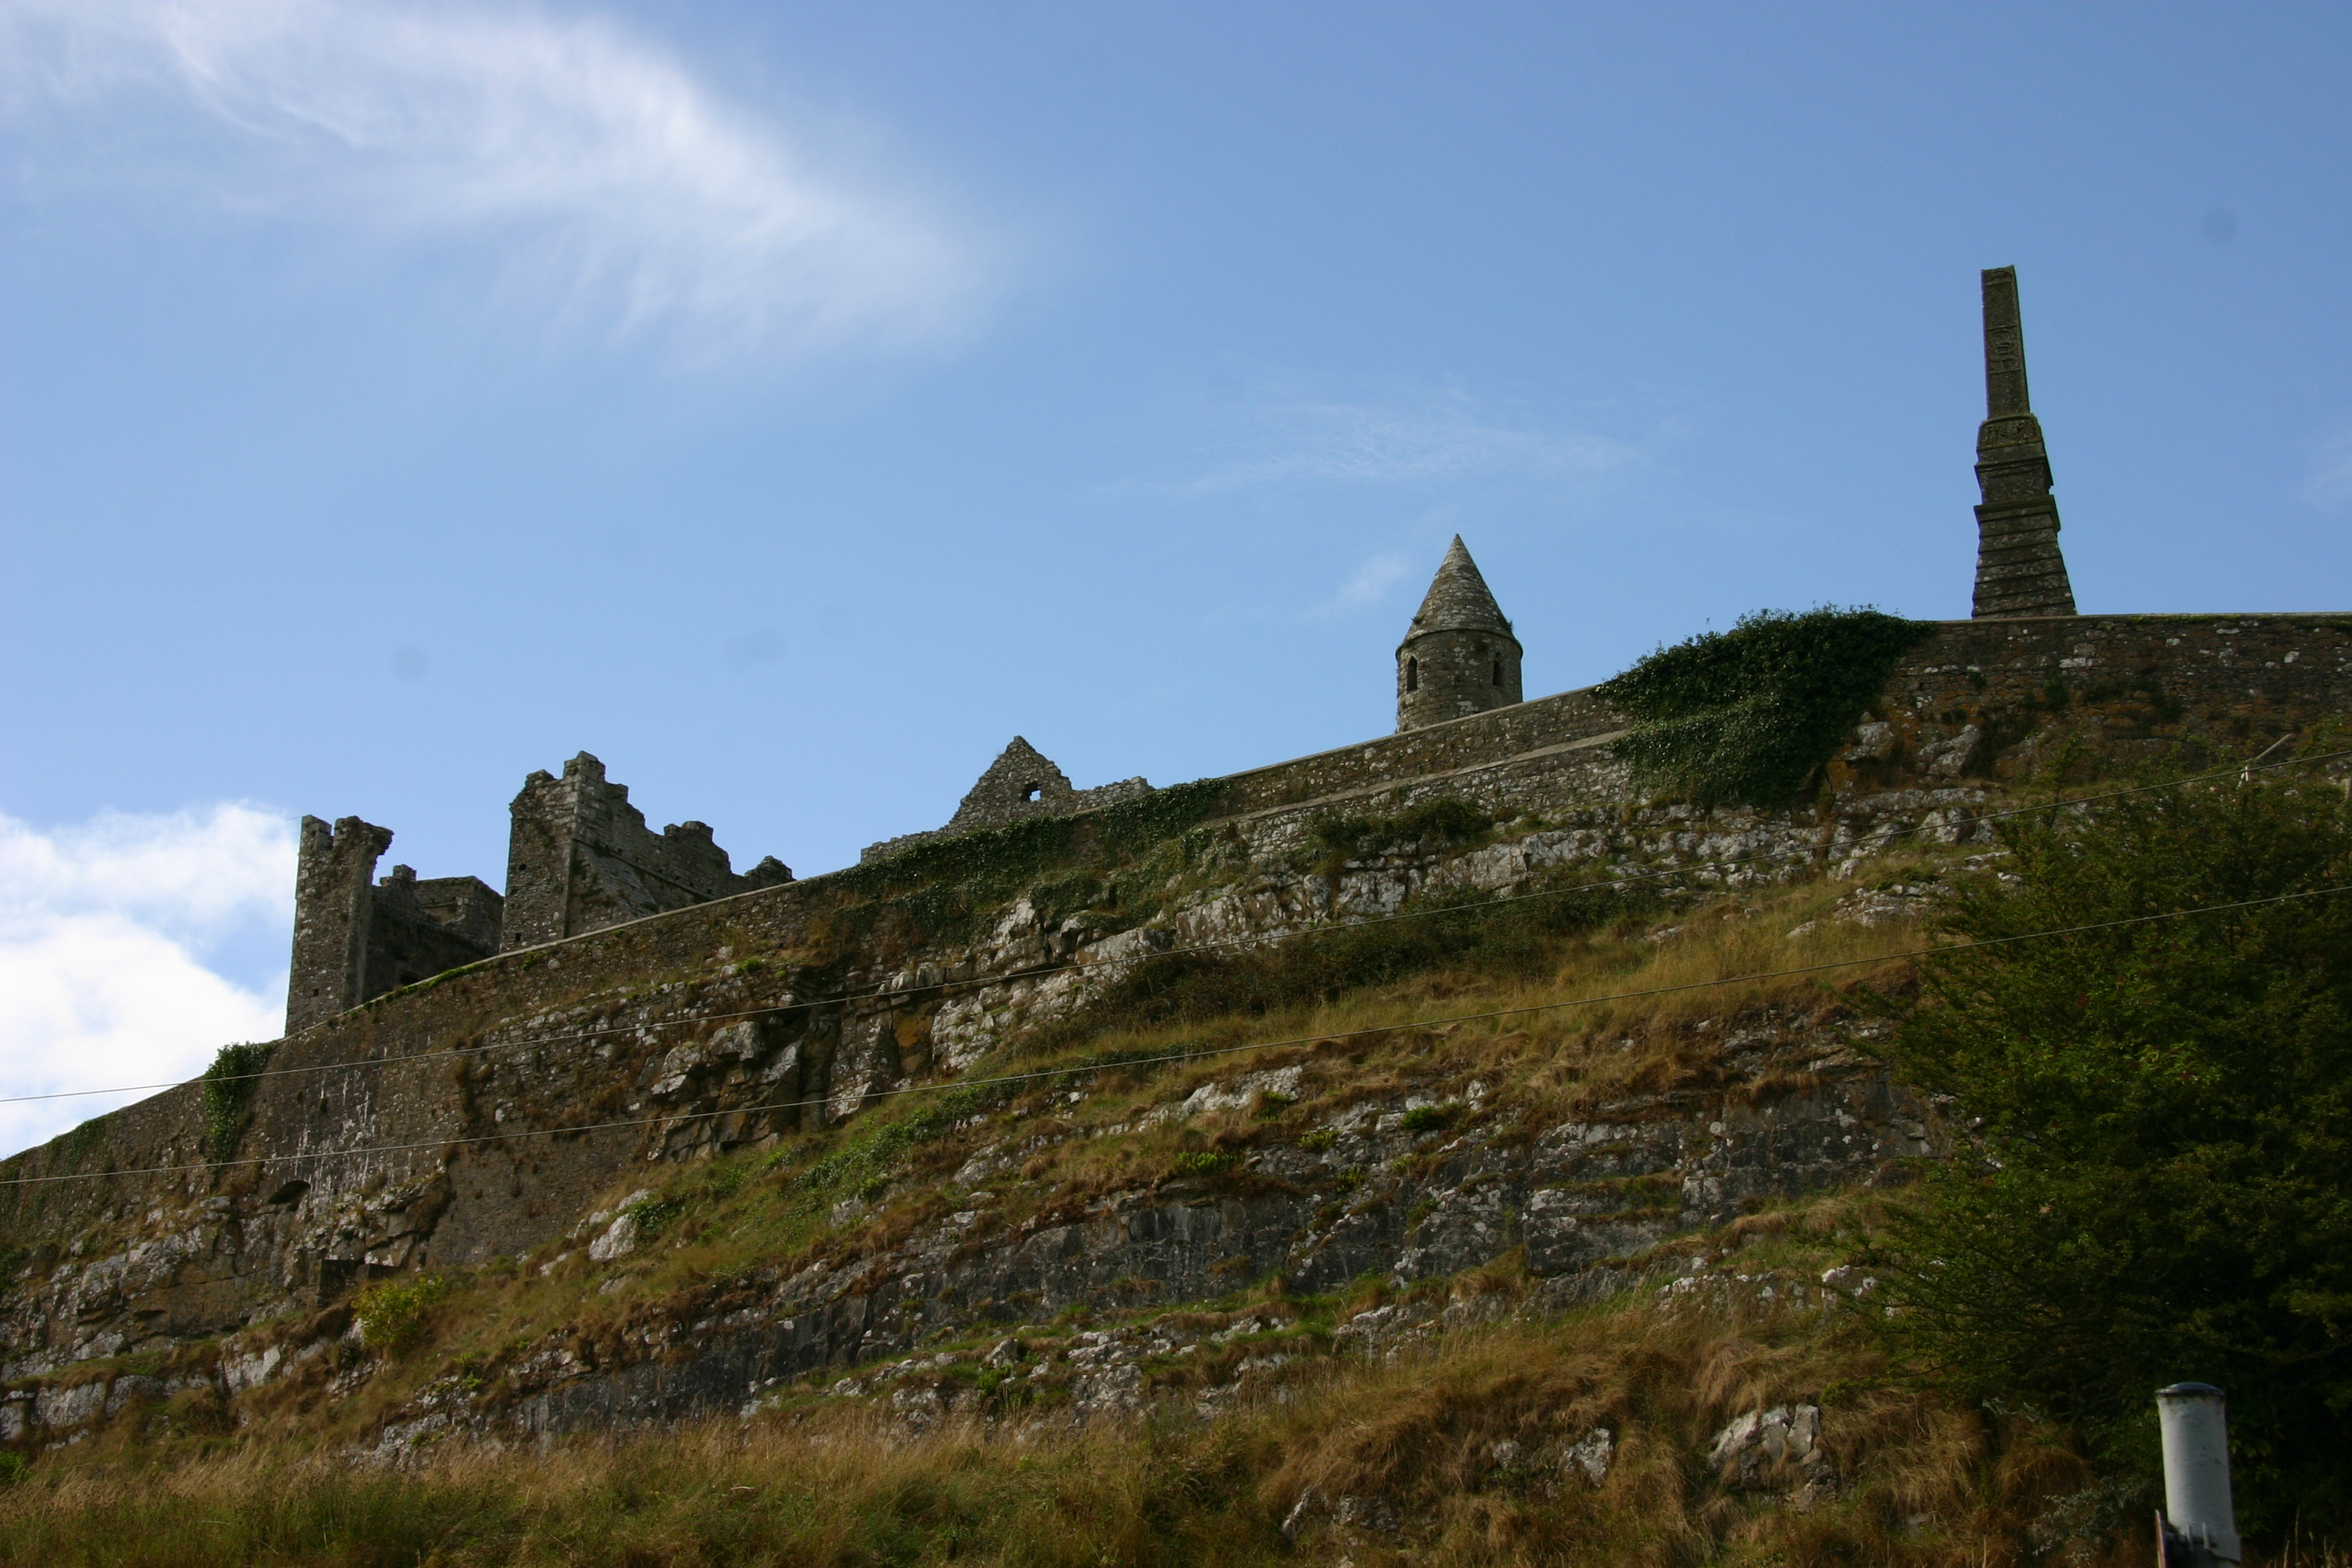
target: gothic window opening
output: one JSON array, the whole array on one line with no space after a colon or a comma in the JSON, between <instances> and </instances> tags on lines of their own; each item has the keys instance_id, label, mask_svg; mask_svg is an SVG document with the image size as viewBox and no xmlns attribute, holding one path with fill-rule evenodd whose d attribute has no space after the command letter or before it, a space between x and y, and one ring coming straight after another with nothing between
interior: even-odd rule
<instances>
[{"instance_id":1,"label":"gothic window opening","mask_svg":"<svg viewBox=\"0 0 2352 1568\"><path fill-rule=\"evenodd\" d=\"M1405 674L1405 689L1408 693L1418 690L1418 664L1417 658L1408 658Z\"/></svg>"},{"instance_id":2,"label":"gothic window opening","mask_svg":"<svg viewBox=\"0 0 2352 1568\"><path fill-rule=\"evenodd\" d=\"M1493 660L1490 683L1498 689L1503 684L1503 668L1501 660L1497 658Z\"/></svg>"}]
</instances>

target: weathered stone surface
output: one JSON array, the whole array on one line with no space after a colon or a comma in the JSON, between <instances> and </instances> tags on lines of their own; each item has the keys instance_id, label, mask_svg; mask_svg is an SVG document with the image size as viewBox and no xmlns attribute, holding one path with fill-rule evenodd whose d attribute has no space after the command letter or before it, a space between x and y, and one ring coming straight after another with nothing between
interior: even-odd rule
<instances>
[{"instance_id":1,"label":"weathered stone surface","mask_svg":"<svg viewBox=\"0 0 2352 1568\"><path fill-rule=\"evenodd\" d=\"M610 783L601 761L583 752L566 763L561 779L541 771L532 773L512 803L503 942L511 951L792 880L791 869L771 857L744 875L735 875L708 825L694 821L670 825L656 835L647 828L643 812L629 803L627 786Z\"/></svg>"},{"instance_id":2,"label":"weathered stone surface","mask_svg":"<svg viewBox=\"0 0 2352 1568\"><path fill-rule=\"evenodd\" d=\"M1018 734L967 793L949 824L940 829L901 836L865 848L860 862L872 862L911 847L984 827L1003 826L1036 817L1066 816L1150 795L1149 782L1139 776L1084 790L1076 789L1058 767Z\"/></svg>"},{"instance_id":3,"label":"weathered stone surface","mask_svg":"<svg viewBox=\"0 0 2352 1568\"><path fill-rule=\"evenodd\" d=\"M1522 647L1461 539L1456 534L1396 654L1398 730L1407 731L1520 702Z\"/></svg>"},{"instance_id":4,"label":"weathered stone surface","mask_svg":"<svg viewBox=\"0 0 2352 1568\"><path fill-rule=\"evenodd\" d=\"M499 950L502 899L480 880L468 877L418 880L411 868L400 866L380 882L371 884L375 863L393 840L392 831L347 816L331 826L317 817L302 818L298 865L296 923L290 963L287 1027L291 1033L397 987L486 957Z\"/></svg>"},{"instance_id":5,"label":"weathered stone surface","mask_svg":"<svg viewBox=\"0 0 2352 1568\"><path fill-rule=\"evenodd\" d=\"M2073 616L2076 605L2057 539L2060 525L2042 427L2031 410L2015 268L2000 267L1982 272L1988 415L1979 430L1977 471L1982 500L1975 510L1979 525L1979 552L1971 613L1978 616Z\"/></svg>"}]
</instances>

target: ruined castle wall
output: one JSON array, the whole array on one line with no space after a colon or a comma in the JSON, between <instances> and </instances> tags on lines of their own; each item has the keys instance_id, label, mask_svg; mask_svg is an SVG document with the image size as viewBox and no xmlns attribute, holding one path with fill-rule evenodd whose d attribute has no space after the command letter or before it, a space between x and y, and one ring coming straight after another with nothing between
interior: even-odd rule
<instances>
[{"instance_id":1,"label":"ruined castle wall","mask_svg":"<svg viewBox=\"0 0 2352 1568\"><path fill-rule=\"evenodd\" d=\"M420 883L408 867L398 867L379 883L372 879L374 866L394 836L388 830L349 816L332 826L308 816L302 819L287 1027L296 1031L391 990L483 958L499 950L501 900L499 894L474 878L436 879Z\"/></svg>"},{"instance_id":2,"label":"ruined castle wall","mask_svg":"<svg viewBox=\"0 0 2352 1568\"><path fill-rule=\"evenodd\" d=\"M761 864L751 878L737 877L708 826L692 820L651 832L642 811L629 803L627 786L610 783L601 762L584 752L567 763L562 778L534 771L512 804L504 940L507 949L530 946L743 892L749 887L790 879L790 871L772 860Z\"/></svg>"},{"instance_id":3,"label":"ruined castle wall","mask_svg":"<svg viewBox=\"0 0 2352 1568\"><path fill-rule=\"evenodd\" d=\"M1497 762L1502 759L1615 733L1625 721L1584 689L1442 722L1228 776L1227 805L1235 815L1252 813Z\"/></svg>"},{"instance_id":4,"label":"ruined castle wall","mask_svg":"<svg viewBox=\"0 0 2352 1568\"><path fill-rule=\"evenodd\" d=\"M421 883L404 865L375 885L363 969L354 1003L486 958L499 950L499 896L474 878L438 879Z\"/></svg>"},{"instance_id":5,"label":"ruined castle wall","mask_svg":"<svg viewBox=\"0 0 2352 1568\"><path fill-rule=\"evenodd\" d=\"M372 1272L509 1255L551 1237L645 1164L819 1126L903 1076L970 1059L1019 1009L1070 998L1074 982L982 992L952 1032L934 994L907 987L1065 958L1089 939L1019 905L972 943L934 948L902 921L840 946L841 884L824 877L676 910L499 958L298 1029L276 1051L271 1077L256 1085L238 1158L264 1163L140 1176L145 1167L205 1165L205 1110L197 1085L154 1096L1 1164L0 1177L126 1172L90 1183L0 1186L0 1233L51 1280L10 1364L55 1363L152 1338L215 1331L252 1315L328 1299ZM1451 795L1551 824L1463 858L1465 885L1501 889L1555 866L1760 853L1790 867L1839 863L1912 822L1969 834L1970 802L2080 746L2131 760L2192 746L2222 757L2248 756L2290 729L2307 737L2352 706L2352 616L2114 616L1948 623L1906 659L1832 770L1841 795L1833 813L1706 814L1677 806L1633 811L1606 742L1617 721L1586 692L1571 692L1234 776L1229 805L1255 864L1274 865L1320 815ZM1184 918L1183 941L1381 911L1412 894L1423 873L1403 867L1252 886ZM153 1211L191 1216L163 1242L131 1237ZM1141 931L1106 940L1149 952ZM79 1241L85 1256L46 1275Z\"/></svg>"},{"instance_id":6,"label":"ruined castle wall","mask_svg":"<svg viewBox=\"0 0 2352 1568\"><path fill-rule=\"evenodd\" d=\"M413 887L417 906L422 916L450 931L484 953L495 952L501 947L503 897L478 879L469 876L415 880Z\"/></svg>"},{"instance_id":7,"label":"ruined castle wall","mask_svg":"<svg viewBox=\"0 0 2352 1568\"><path fill-rule=\"evenodd\" d=\"M1901 730L1905 750L1874 775L1890 784L1907 770L1958 777L1973 754L1969 776L2020 777L2053 758L2062 737L2101 753L2158 757L2188 742L2225 749L2250 740L2262 743L2352 713L2352 616L2271 614L2255 616L2097 616L1944 621L1901 661L1873 719ZM1441 774L1457 774L1475 792L1479 773L1496 771L1496 781L1527 773L1527 759L1559 747L1584 750L1618 733L1626 722L1585 688L1230 775L1226 807L1236 816L1260 813L1318 799L1359 796ZM1560 771L1561 787L1570 791L1622 788L1622 775L1580 764ZM1973 724L1977 731L1957 754L1949 747Z\"/></svg>"},{"instance_id":8,"label":"ruined castle wall","mask_svg":"<svg viewBox=\"0 0 2352 1568\"><path fill-rule=\"evenodd\" d=\"M373 889L374 865L393 840L390 831L350 816L331 825L306 815L301 820L298 863L296 920L290 960L287 1026L291 1032L344 1010L361 998L374 906Z\"/></svg>"}]
</instances>

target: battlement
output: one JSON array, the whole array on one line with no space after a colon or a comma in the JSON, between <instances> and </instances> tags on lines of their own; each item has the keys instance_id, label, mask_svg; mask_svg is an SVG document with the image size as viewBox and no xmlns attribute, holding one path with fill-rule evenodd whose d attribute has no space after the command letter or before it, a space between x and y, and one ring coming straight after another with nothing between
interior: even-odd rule
<instances>
[{"instance_id":1,"label":"battlement","mask_svg":"<svg viewBox=\"0 0 2352 1568\"><path fill-rule=\"evenodd\" d=\"M512 804L503 946L513 950L793 879L792 870L772 856L739 876L708 825L691 819L652 833L642 811L629 803L627 786L610 782L601 760L583 751L566 763L560 779L542 770L530 773Z\"/></svg>"},{"instance_id":2,"label":"battlement","mask_svg":"<svg viewBox=\"0 0 2352 1568\"><path fill-rule=\"evenodd\" d=\"M393 842L393 831L350 816L331 825L314 816L302 818L299 853L296 924L290 966L287 1026L289 1034L396 988L485 958L499 951L503 899L472 876L419 880L412 868L400 865L380 881L372 881L375 863Z\"/></svg>"},{"instance_id":3,"label":"battlement","mask_svg":"<svg viewBox=\"0 0 2352 1568\"><path fill-rule=\"evenodd\" d=\"M562 778L534 771L512 804L507 894L471 876L421 879L404 864L373 883L373 866L393 841L393 831L355 818L302 820L287 1025L289 1035L393 990L497 954L793 879L792 870L772 856L738 876L709 825L689 819L654 833L598 759L583 752L566 763Z\"/></svg>"}]
</instances>

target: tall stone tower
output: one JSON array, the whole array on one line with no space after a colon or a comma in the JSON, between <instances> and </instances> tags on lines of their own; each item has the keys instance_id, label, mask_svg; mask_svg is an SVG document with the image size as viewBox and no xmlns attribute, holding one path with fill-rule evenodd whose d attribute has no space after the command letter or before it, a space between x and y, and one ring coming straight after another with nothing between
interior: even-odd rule
<instances>
[{"instance_id":1,"label":"tall stone tower","mask_svg":"<svg viewBox=\"0 0 2352 1568\"><path fill-rule=\"evenodd\" d=\"M2015 268L2002 267L1981 273L1988 414L1979 429L1977 471L1983 501L1975 510L1979 524L1979 552L1971 613L1976 616L2073 616L2077 611L2057 539L2060 524L2042 428L2031 411Z\"/></svg>"},{"instance_id":2,"label":"tall stone tower","mask_svg":"<svg viewBox=\"0 0 2352 1568\"><path fill-rule=\"evenodd\" d=\"M1402 731L1522 701L1521 647L1459 536L1456 535L1396 654L1398 728Z\"/></svg>"}]
</instances>

